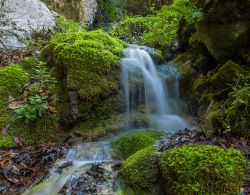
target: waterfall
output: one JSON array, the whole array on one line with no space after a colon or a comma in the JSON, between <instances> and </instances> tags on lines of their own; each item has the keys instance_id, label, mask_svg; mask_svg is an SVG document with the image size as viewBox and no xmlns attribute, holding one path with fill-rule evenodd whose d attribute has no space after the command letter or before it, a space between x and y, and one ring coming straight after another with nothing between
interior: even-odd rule
<instances>
[{"instance_id":1,"label":"waterfall","mask_svg":"<svg viewBox=\"0 0 250 195\"><path fill-rule=\"evenodd\" d=\"M121 79L123 87L124 97L125 101L126 119L126 129L131 129L135 128L132 122L132 118L136 115L140 114L144 114L148 123L148 128L155 128L161 130L171 131L183 129L188 127L188 126L184 119L175 113L173 107L179 107L176 103L179 99L179 92L178 88L179 84L178 77L172 78L169 77L177 75L170 72L174 70L169 66L161 66L162 70L158 71L154 62L148 52L140 48L127 48L124 52L124 57L121 62ZM168 82L165 82L165 76L168 76L172 84L170 89ZM174 99L172 101L169 95L170 91ZM141 108L143 104L143 111L140 111L140 106ZM165 74L164 71L168 73L169 74Z\"/></svg>"}]
</instances>

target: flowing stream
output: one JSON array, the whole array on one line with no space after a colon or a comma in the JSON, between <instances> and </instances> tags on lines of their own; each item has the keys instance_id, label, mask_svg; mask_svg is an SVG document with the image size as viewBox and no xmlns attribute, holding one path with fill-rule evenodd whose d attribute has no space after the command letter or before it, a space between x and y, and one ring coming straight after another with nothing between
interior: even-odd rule
<instances>
[{"instance_id":1,"label":"flowing stream","mask_svg":"<svg viewBox=\"0 0 250 195\"><path fill-rule=\"evenodd\" d=\"M133 47L124 50L124 57L121 61L121 79L124 93L126 116L126 130L132 130L136 128L152 128L157 130L172 131L183 129L189 126L180 115L179 102L179 74L174 67L168 64L157 67L148 52L138 47ZM96 142L81 143L69 150L65 158L56 162L45 180L35 185L25 192L24 195L43 195L66 194L115 194L116 187L117 183L116 174L110 166L116 162L112 158L112 151L109 140ZM136 125L131 122L134 115L142 115L145 119L146 123Z\"/></svg>"}]
</instances>

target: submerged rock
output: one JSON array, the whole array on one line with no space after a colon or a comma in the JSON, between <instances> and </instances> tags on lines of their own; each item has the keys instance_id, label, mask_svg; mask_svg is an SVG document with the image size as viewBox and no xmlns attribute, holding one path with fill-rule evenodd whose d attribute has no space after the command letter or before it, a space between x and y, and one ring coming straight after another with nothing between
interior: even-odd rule
<instances>
[{"instance_id":1,"label":"submerged rock","mask_svg":"<svg viewBox=\"0 0 250 195\"><path fill-rule=\"evenodd\" d=\"M22 41L30 36L33 32L47 31L53 28L55 24L54 21L56 14L48 9L46 5L39 0L25 0L21 1L17 0L2 0L0 7L0 38L0 48L11 49L17 49L24 48L25 44Z\"/></svg>"}]
</instances>

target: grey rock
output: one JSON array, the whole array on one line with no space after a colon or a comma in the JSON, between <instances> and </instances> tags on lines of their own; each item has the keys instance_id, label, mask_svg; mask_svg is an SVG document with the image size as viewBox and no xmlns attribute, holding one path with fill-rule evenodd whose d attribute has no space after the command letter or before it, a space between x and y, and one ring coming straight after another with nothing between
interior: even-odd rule
<instances>
[{"instance_id":1,"label":"grey rock","mask_svg":"<svg viewBox=\"0 0 250 195\"><path fill-rule=\"evenodd\" d=\"M56 14L48 9L48 8L44 3L39 0L1 0L0 5L0 48L9 49L18 49L26 47L26 46L22 41L30 36L34 32L45 31L53 28L55 24L54 20L56 16Z\"/></svg>"}]
</instances>

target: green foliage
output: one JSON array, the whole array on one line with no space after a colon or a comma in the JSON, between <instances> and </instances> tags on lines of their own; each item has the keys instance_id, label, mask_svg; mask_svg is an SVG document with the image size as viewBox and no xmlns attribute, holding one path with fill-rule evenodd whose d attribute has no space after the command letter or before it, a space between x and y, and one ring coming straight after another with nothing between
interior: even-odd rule
<instances>
[{"instance_id":1,"label":"green foliage","mask_svg":"<svg viewBox=\"0 0 250 195\"><path fill-rule=\"evenodd\" d=\"M237 150L233 149L224 150L216 146L191 144L169 150L164 153L160 162L160 167L165 180L165 188L168 194L183 194L187 195L198 194L239 194L248 164L247 160Z\"/></svg>"},{"instance_id":2,"label":"green foliage","mask_svg":"<svg viewBox=\"0 0 250 195\"><path fill-rule=\"evenodd\" d=\"M112 146L115 156L120 159L125 159L139 150L140 150L148 146L152 146L155 143L156 139L160 138L163 134L161 132L149 130L143 130L138 131L134 131L130 132L124 134L116 140L112 142Z\"/></svg>"},{"instance_id":3,"label":"green foliage","mask_svg":"<svg viewBox=\"0 0 250 195\"><path fill-rule=\"evenodd\" d=\"M15 147L16 145L14 141L14 138L10 136L0 136L0 148L6 148Z\"/></svg>"},{"instance_id":4,"label":"green foliage","mask_svg":"<svg viewBox=\"0 0 250 195\"><path fill-rule=\"evenodd\" d=\"M27 125L36 121L44 115L48 109L49 108L47 100L48 97L47 96L43 96L37 95L35 96L31 96L27 99L29 99L28 103L21 105L20 108L15 111L17 115L17 118L21 120L24 120Z\"/></svg>"},{"instance_id":5,"label":"green foliage","mask_svg":"<svg viewBox=\"0 0 250 195\"><path fill-rule=\"evenodd\" d=\"M174 0L173 4L169 6L164 8L165 9L167 9L170 13L175 14L177 14L178 17L183 17L190 25L190 23L194 23L198 22L202 20L204 15L201 9L196 6L196 0Z\"/></svg>"},{"instance_id":6,"label":"green foliage","mask_svg":"<svg viewBox=\"0 0 250 195\"><path fill-rule=\"evenodd\" d=\"M107 28L108 26L108 24L120 21L123 17L125 13L125 11L122 7L123 1L117 0L97 0L98 8L95 18L94 28L102 27Z\"/></svg>"},{"instance_id":7,"label":"green foliage","mask_svg":"<svg viewBox=\"0 0 250 195\"><path fill-rule=\"evenodd\" d=\"M250 114L250 77L242 74L238 74L238 80L236 85L232 86L232 92L229 93L229 98L226 103L227 108L225 112L226 118L225 120L227 125L226 128L226 132L232 132L238 134L236 135L240 135L248 137L250 136L250 120L249 122Z\"/></svg>"},{"instance_id":8,"label":"green foliage","mask_svg":"<svg viewBox=\"0 0 250 195\"><path fill-rule=\"evenodd\" d=\"M55 79L47 69L44 64L44 63L39 61L32 67L32 71L33 73L31 79L31 83L27 86L24 94L28 99L28 101L23 104L16 110L15 111L17 115L17 119L25 121L25 123L29 125L32 123L36 122L38 119L43 117L43 116L49 108L49 103L51 107L52 106L55 106L53 101L49 99L50 97L48 96L53 96L56 92L56 81Z\"/></svg>"},{"instance_id":9,"label":"green foliage","mask_svg":"<svg viewBox=\"0 0 250 195\"><path fill-rule=\"evenodd\" d=\"M0 108L1 112L0 121L0 129L4 128L10 123L10 130L9 132L11 136L20 136L24 138L27 143L44 143L44 141L55 140L54 133L58 121L55 107L56 105L56 99L55 95L56 91L56 82L52 75L43 64L34 58L30 58L26 59L20 60L20 64L14 64L0 69L0 80L4 82L0 82L1 93L0 94ZM7 102L9 94L14 97L13 102ZM46 109L46 115L44 114Z\"/></svg>"},{"instance_id":10,"label":"green foliage","mask_svg":"<svg viewBox=\"0 0 250 195\"><path fill-rule=\"evenodd\" d=\"M140 44L158 48L163 48L168 45L169 45L175 40L176 36L176 32L178 21L175 15L169 15L162 10L160 10L156 15L144 17L128 17L118 25L114 27L111 33L128 42Z\"/></svg>"},{"instance_id":11,"label":"green foliage","mask_svg":"<svg viewBox=\"0 0 250 195\"><path fill-rule=\"evenodd\" d=\"M62 32L77 32L86 30L86 25L81 24L78 22L74 22L76 21L68 19L66 17L62 16L61 16L56 19L56 21L57 27L55 32L53 33Z\"/></svg>"},{"instance_id":12,"label":"green foliage","mask_svg":"<svg viewBox=\"0 0 250 195\"><path fill-rule=\"evenodd\" d=\"M6 67L0 68L0 96L4 96L6 97L5 101L7 101L9 95L15 96L20 94L25 83L27 83L29 80L29 74L23 70L21 66L17 64L12 64Z\"/></svg>"},{"instance_id":13,"label":"green foliage","mask_svg":"<svg viewBox=\"0 0 250 195\"><path fill-rule=\"evenodd\" d=\"M143 17L141 16L137 16L127 17L126 19L116 26L115 26L111 32L115 35L126 41L133 43L146 45L151 47L160 48L162 49L169 45L173 44L176 39L176 34L178 27L179 20L183 18L190 24L201 21L203 17L203 13L197 8L196 8L194 0L176 0L170 5L163 6L159 11L152 15Z\"/></svg>"},{"instance_id":14,"label":"green foliage","mask_svg":"<svg viewBox=\"0 0 250 195\"><path fill-rule=\"evenodd\" d=\"M123 183L129 186L134 190L137 191L141 191L145 190L147 192L152 192L154 187L157 183L159 174L158 165L158 158L156 149L152 147L147 147L137 152L128 158L124 163L122 167L119 171L119 173L122 179ZM136 193L139 194L146 194L144 193Z\"/></svg>"}]
</instances>

